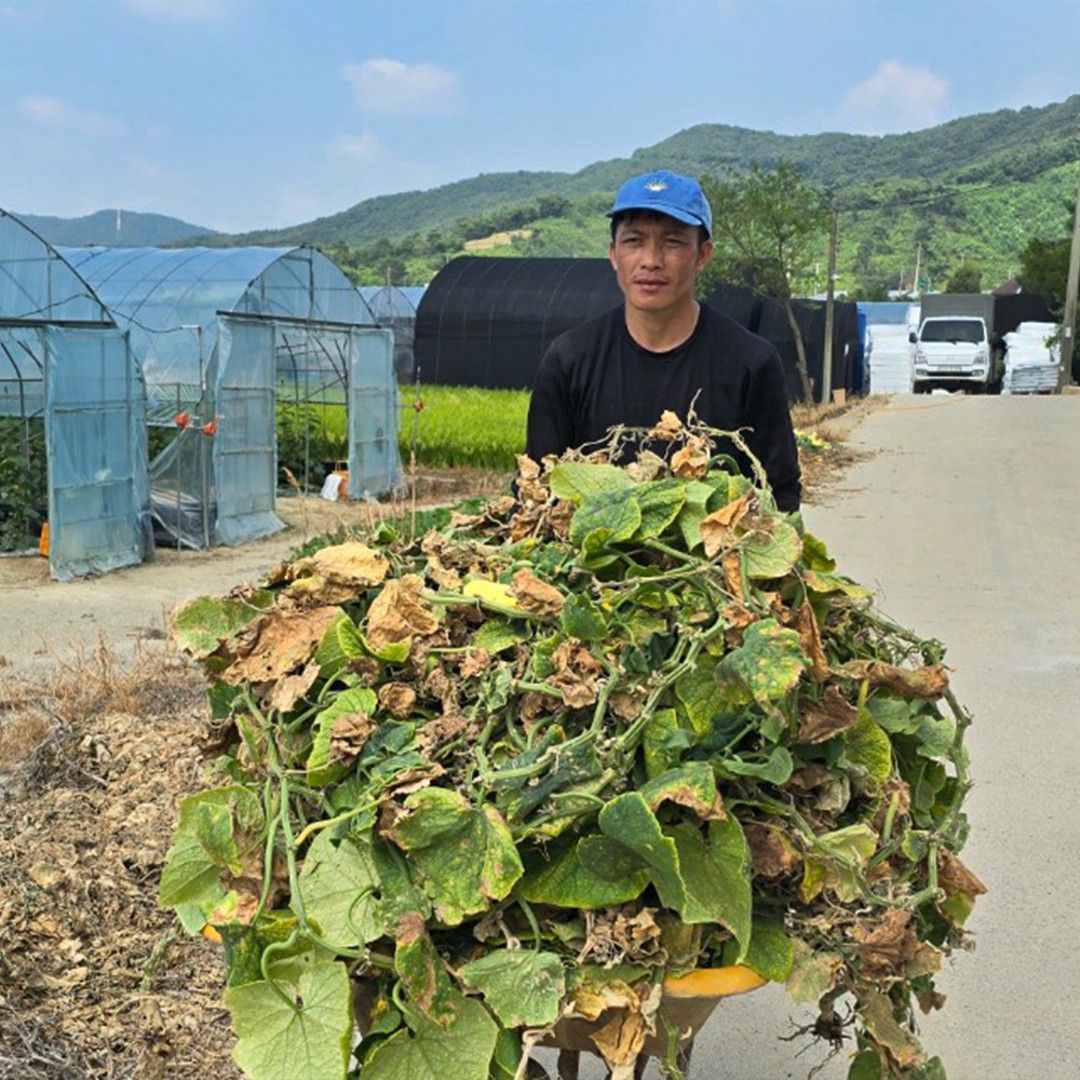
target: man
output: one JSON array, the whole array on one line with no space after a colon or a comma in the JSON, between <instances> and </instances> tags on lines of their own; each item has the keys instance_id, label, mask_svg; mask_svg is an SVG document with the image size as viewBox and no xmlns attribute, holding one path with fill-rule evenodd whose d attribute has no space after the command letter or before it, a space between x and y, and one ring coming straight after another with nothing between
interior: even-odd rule
<instances>
[{"instance_id":1,"label":"man","mask_svg":"<svg viewBox=\"0 0 1080 1080\"><path fill-rule=\"evenodd\" d=\"M603 439L612 425L651 428L668 409L685 421L692 403L700 420L720 430L742 429L749 448L763 464L779 508L788 512L799 509L800 493L798 457L788 405L786 381L774 346L694 298L695 281L712 256L712 213L703 190L695 180L664 170L630 178L619 190L611 211L610 258L625 304L558 337L547 350L536 377L528 417L526 453L534 460ZM737 453L742 470L749 472L749 461Z\"/></svg>"}]
</instances>

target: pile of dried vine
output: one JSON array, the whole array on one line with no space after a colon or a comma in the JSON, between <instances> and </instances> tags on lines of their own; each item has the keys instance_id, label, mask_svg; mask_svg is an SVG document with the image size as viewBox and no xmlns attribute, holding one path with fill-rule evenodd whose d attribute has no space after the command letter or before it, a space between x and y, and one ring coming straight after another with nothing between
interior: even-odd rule
<instances>
[{"instance_id":1,"label":"pile of dried vine","mask_svg":"<svg viewBox=\"0 0 1080 1080\"><path fill-rule=\"evenodd\" d=\"M325 547L275 570L262 587L189 604L174 617L177 638L205 664L224 741L219 786L185 800L160 889L189 929L222 936L238 1064L256 1080L524 1077L529 1048L563 1016L597 1020L593 1042L617 1076L629 1076L647 1034L667 1034L666 1074L676 1076L677 1029L666 1018L662 980L701 967L742 965L821 1007L814 1033L838 1045L853 1037L853 1077L944 1077L914 1036L914 1010L940 1007L933 977L956 944L981 884L957 857L968 828L961 806L969 784L962 736L970 720L950 693L942 649L875 613L866 590L838 574L824 547L715 447L722 434L665 414L633 465L611 465L611 451L520 464L517 500L504 498L415 538L385 523L375 535Z\"/></svg>"}]
</instances>

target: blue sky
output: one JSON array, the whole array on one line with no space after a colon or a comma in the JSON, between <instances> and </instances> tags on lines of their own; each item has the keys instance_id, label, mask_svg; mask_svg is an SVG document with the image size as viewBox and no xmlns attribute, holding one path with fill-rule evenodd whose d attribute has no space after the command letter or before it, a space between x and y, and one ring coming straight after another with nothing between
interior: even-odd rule
<instances>
[{"instance_id":1,"label":"blue sky","mask_svg":"<svg viewBox=\"0 0 1080 1080\"><path fill-rule=\"evenodd\" d=\"M696 123L715 122L796 134L833 130L878 133L911 130L969 113L1059 101L1080 90L1080 4L1073 2L860 2L737 0L533 0L429 3L334 0L0 0L0 208L68 217L106 207L153 210L229 231L295 223L340 210L373 195L427 187L485 172L521 169L576 170L593 161L628 154Z\"/></svg>"}]
</instances>

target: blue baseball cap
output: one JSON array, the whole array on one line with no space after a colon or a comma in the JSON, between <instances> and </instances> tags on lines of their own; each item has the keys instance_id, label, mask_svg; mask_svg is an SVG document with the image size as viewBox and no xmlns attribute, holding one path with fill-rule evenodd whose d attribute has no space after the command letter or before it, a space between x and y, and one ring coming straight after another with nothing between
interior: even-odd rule
<instances>
[{"instance_id":1,"label":"blue baseball cap","mask_svg":"<svg viewBox=\"0 0 1080 1080\"><path fill-rule=\"evenodd\" d=\"M612 217L625 211L636 210L648 210L663 214L690 225L702 226L710 237L712 230L712 214L710 205L698 181L690 177L682 176L667 170L660 170L633 177L625 182L619 189L612 207L607 216Z\"/></svg>"}]
</instances>

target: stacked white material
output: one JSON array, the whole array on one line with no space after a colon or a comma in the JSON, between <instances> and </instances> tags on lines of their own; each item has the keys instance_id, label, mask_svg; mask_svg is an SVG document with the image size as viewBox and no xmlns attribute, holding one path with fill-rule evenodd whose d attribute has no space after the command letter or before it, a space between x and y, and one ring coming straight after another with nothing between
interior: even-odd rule
<instances>
[{"instance_id":1,"label":"stacked white material","mask_svg":"<svg viewBox=\"0 0 1080 1080\"><path fill-rule=\"evenodd\" d=\"M1056 324L1041 322L1026 322L1020 324L1015 331L1004 335L1007 348L1005 359L1005 372L1002 387L1002 394L1023 394L1053 391L1057 386L1060 355L1058 345L1047 345L1047 339L1057 331Z\"/></svg>"},{"instance_id":2,"label":"stacked white material","mask_svg":"<svg viewBox=\"0 0 1080 1080\"><path fill-rule=\"evenodd\" d=\"M874 324L868 327L868 336L872 342L869 359L870 379L870 392L876 394L911 394L913 387L913 374L912 367L913 347L908 341L909 326L897 324Z\"/></svg>"}]
</instances>

